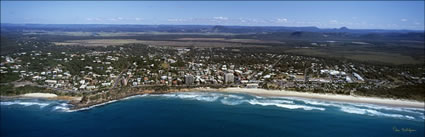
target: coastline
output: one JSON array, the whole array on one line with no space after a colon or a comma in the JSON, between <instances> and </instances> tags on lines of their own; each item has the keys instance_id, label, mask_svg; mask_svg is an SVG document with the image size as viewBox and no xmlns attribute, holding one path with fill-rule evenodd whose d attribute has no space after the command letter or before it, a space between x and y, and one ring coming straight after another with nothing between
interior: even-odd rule
<instances>
[{"instance_id":1,"label":"coastline","mask_svg":"<svg viewBox=\"0 0 425 137\"><path fill-rule=\"evenodd\" d=\"M22 97L39 98L52 98L59 97L55 94L51 93L28 93L27 94L19 95Z\"/></svg>"},{"instance_id":2,"label":"coastline","mask_svg":"<svg viewBox=\"0 0 425 137\"><path fill-rule=\"evenodd\" d=\"M315 99L322 100L343 102L358 103L364 103L380 105L398 107L403 107L420 108L424 109L425 105L425 102L421 102L412 100L405 100L386 98L369 97L361 96L344 95L330 94L323 94L315 93L301 92L282 90L275 90L259 89L237 88L225 88L221 89L201 88L197 88L197 90L202 91L212 92L239 93L249 94L261 96L266 96L289 97L297 97L311 99Z\"/></svg>"},{"instance_id":3,"label":"coastline","mask_svg":"<svg viewBox=\"0 0 425 137\"><path fill-rule=\"evenodd\" d=\"M386 98L369 97L348 95L328 94L313 93L303 92L290 91L286 90L270 90L258 88L257 89L241 88L214 88L205 87L201 88L194 88L172 89L165 91L142 90L117 97L109 98L110 99L95 100L91 102L85 103L81 103L82 97L64 96L58 96L54 94L48 93L33 93L15 96L1 96L1 98L11 99L28 98L41 98L55 100L61 100L70 101L68 102L74 106L69 109L72 111L76 111L89 109L98 106L104 105L136 96L150 94L164 94L178 92L213 92L234 93L238 93L261 96L286 97L296 97L308 99L314 99L326 101L332 101L354 103L363 103L381 105L395 107L400 107L419 108L424 109L425 105L425 102L422 102L410 100L405 100Z\"/></svg>"},{"instance_id":4,"label":"coastline","mask_svg":"<svg viewBox=\"0 0 425 137\"><path fill-rule=\"evenodd\" d=\"M39 98L51 100L61 100L73 102L78 102L80 101L82 97L66 96L59 96L55 94L51 93L29 93L25 94L12 96L1 96L1 99L14 99L35 98Z\"/></svg>"}]
</instances>

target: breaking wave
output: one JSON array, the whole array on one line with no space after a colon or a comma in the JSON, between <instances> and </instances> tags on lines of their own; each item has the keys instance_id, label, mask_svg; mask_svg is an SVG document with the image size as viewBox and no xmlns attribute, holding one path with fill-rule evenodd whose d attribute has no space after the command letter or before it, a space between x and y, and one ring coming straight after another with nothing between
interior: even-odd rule
<instances>
[{"instance_id":1,"label":"breaking wave","mask_svg":"<svg viewBox=\"0 0 425 137\"><path fill-rule=\"evenodd\" d=\"M151 95L153 96L182 99L203 101L206 102L213 102L217 101L224 105L228 105L232 106L244 104L256 105L265 106L272 106L287 109L300 109L308 111L315 110L324 111L328 109L335 108L340 111L345 113L362 115L382 117L388 117L393 118L414 120L415 119L424 119L424 113L423 109L413 108L409 108L391 107L360 103L352 103L344 102L326 101L293 97L272 97L254 96L234 94L221 93L203 92L191 92L187 93L174 93L158 95Z\"/></svg>"},{"instance_id":2,"label":"breaking wave","mask_svg":"<svg viewBox=\"0 0 425 137\"><path fill-rule=\"evenodd\" d=\"M168 99L178 99L191 100L205 102L217 102L222 104L231 106L242 105L255 105L269 107L274 107L284 109L296 109L308 111L316 110L317 111L333 111L331 110L339 111L344 113L378 117L384 117L400 119L415 120L425 120L424 109L416 108L407 108L383 106L363 103L353 103L332 101L309 99L294 97L267 97L250 95L208 92L182 92L181 93L153 94L138 95L125 98L120 100L125 100L143 97L158 97ZM107 102L76 110L69 110L73 106L63 101L39 100L20 100L3 100L0 102L2 106L14 106L14 105L27 107L28 106L38 106L41 108L47 108L53 111L62 112L73 112L90 109L95 107L100 106L118 101L119 100L114 100Z\"/></svg>"},{"instance_id":3,"label":"breaking wave","mask_svg":"<svg viewBox=\"0 0 425 137\"><path fill-rule=\"evenodd\" d=\"M285 102L287 101L282 101L284 102L273 100L259 100L253 99L249 101L248 102L248 103L253 105L270 106L275 106L283 108L292 109L296 109L313 110L319 110L323 111L326 109L324 108L314 107L310 106L300 105L286 104L282 103ZM278 102L282 102L280 103L278 103Z\"/></svg>"},{"instance_id":4,"label":"breaking wave","mask_svg":"<svg viewBox=\"0 0 425 137\"><path fill-rule=\"evenodd\" d=\"M26 101L16 100L14 101L10 101L0 102L1 105L9 106L10 105L14 105L29 106L39 106L41 108L45 107L51 104L49 103L44 103L36 101Z\"/></svg>"},{"instance_id":5,"label":"breaking wave","mask_svg":"<svg viewBox=\"0 0 425 137\"><path fill-rule=\"evenodd\" d=\"M354 114L368 115L373 116L380 116L396 118L407 119L412 119L410 120L416 119L412 116L405 115L399 114L389 114L377 111L378 110L369 109L365 109L353 107L343 107L342 106L341 111Z\"/></svg>"},{"instance_id":6,"label":"breaking wave","mask_svg":"<svg viewBox=\"0 0 425 137\"><path fill-rule=\"evenodd\" d=\"M159 96L170 98L175 98L193 100L212 102L219 100L222 104L227 105L232 105L232 106L241 104L245 103L253 105L270 106L274 106L282 108L291 109L317 110L325 111L325 108L301 105L295 105L293 101L281 99L273 99L265 97L255 96L250 97L254 97L256 99L246 99L244 96L232 94L215 93L207 92L190 92L188 93L182 93L164 94Z\"/></svg>"},{"instance_id":7,"label":"breaking wave","mask_svg":"<svg viewBox=\"0 0 425 137\"><path fill-rule=\"evenodd\" d=\"M163 97L176 98L185 99L196 100L200 101L213 102L217 100L220 96L220 95L216 93L212 93L206 94L208 93L202 94L200 94L196 92L191 92L187 93L180 93L166 94L162 95Z\"/></svg>"},{"instance_id":8,"label":"breaking wave","mask_svg":"<svg viewBox=\"0 0 425 137\"><path fill-rule=\"evenodd\" d=\"M66 103L62 103L56 106L54 106L52 110L55 111L70 112L70 105Z\"/></svg>"},{"instance_id":9,"label":"breaking wave","mask_svg":"<svg viewBox=\"0 0 425 137\"><path fill-rule=\"evenodd\" d=\"M308 99L297 99L307 104L318 106L334 107L339 108L340 111L347 113L364 115L375 116L380 116L396 118L405 119L411 119L411 120L415 119L415 117L411 115L416 115L421 119L425 119L421 116L424 116L423 109L415 108L409 108L391 107L375 105L371 104L357 103L348 103L325 101L320 101ZM380 111L389 111L393 112L391 114L382 112Z\"/></svg>"},{"instance_id":10,"label":"breaking wave","mask_svg":"<svg viewBox=\"0 0 425 137\"><path fill-rule=\"evenodd\" d=\"M20 106L27 107L34 106L38 106L42 109L46 108L47 109L51 109L52 111L67 112L70 110L71 105L64 101L47 100L37 99L17 99L15 100L1 101L0 104L3 106Z\"/></svg>"}]
</instances>

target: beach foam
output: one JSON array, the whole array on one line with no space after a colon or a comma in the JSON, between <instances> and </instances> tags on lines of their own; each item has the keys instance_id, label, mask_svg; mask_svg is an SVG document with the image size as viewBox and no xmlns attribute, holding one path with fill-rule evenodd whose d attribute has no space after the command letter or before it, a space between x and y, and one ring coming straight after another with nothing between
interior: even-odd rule
<instances>
[{"instance_id":1,"label":"beach foam","mask_svg":"<svg viewBox=\"0 0 425 137\"><path fill-rule=\"evenodd\" d=\"M283 104L283 102L279 103L277 103L281 101L271 100L261 100L251 99L253 100L249 100L248 103L253 105L270 106L275 106L283 108L292 109L296 109L313 110L319 110L323 111L326 109L324 108L314 107L302 105ZM284 102L286 102L285 100Z\"/></svg>"},{"instance_id":2,"label":"beach foam","mask_svg":"<svg viewBox=\"0 0 425 137\"><path fill-rule=\"evenodd\" d=\"M220 102L225 105L237 105L241 104L245 102L245 100L238 100L230 99L226 97L222 99L221 98Z\"/></svg>"},{"instance_id":3,"label":"beach foam","mask_svg":"<svg viewBox=\"0 0 425 137\"><path fill-rule=\"evenodd\" d=\"M120 100L126 100L136 98L144 97L148 96L148 94L144 94L142 95L138 95L127 97Z\"/></svg>"},{"instance_id":4,"label":"beach foam","mask_svg":"<svg viewBox=\"0 0 425 137\"><path fill-rule=\"evenodd\" d=\"M324 111L330 109L335 108L335 110L351 114L363 115L381 117L387 117L400 119L419 120L424 120L424 109L416 108L407 108L383 106L370 104L347 102L332 101L313 99L308 99L297 97L269 97L225 93L209 92L178 92L180 93L156 94L151 94L137 95L120 99L124 100L142 97L156 97L178 99L193 100L205 102L218 102L222 104L232 106L244 104L272 107L276 107L286 109L297 109L309 111L314 110ZM76 110L70 110L71 106L69 103L40 100L17 100L13 101L2 101L0 105L14 105L31 106L36 105L42 108L48 106L52 111L73 112L90 109L95 107L100 106L118 101L119 100L114 100L107 102Z\"/></svg>"},{"instance_id":5,"label":"beach foam","mask_svg":"<svg viewBox=\"0 0 425 137\"><path fill-rule=\"evenodd\" d=\"M232 95L228 95L226 96L221 99L220 100L221 103L225 105L238 105L243 103L247 101L243 99L245 98L242 96Z\"/></svg>"},{"instance_id":6,"label":"beach foam","mask_svg":"<svg viewBox=\"0 0 425 137\"><path fill-rule=\"evenodd\" d=\"M312 99L308 99L296 97L273 97L251 96L247 96L251 98L245 98L244 96L232 94L226 94L210 92L186 92L184 93L177 93L158 95L162 97L175 98L211 102L218 101L225 105L232 105L230 106L239 105L245 103L253 105L268 106L273 106L281 108L290 109L300 109L309 111L312 110L318 110L323 111L327 110L324 107L332 107L336 108L345 113L365 115L372 116L377 116L397 118L404 119L415 119L415 115L418 117L424 116L420 109L412 108L406 109L408 108L391 107L374 105L370 104L356 103L326 101ZM378 110L392 111L390 113L385 113ZM409 113L407 114L399 114L401 113ZM324 106L322 107L317 107L319 106Z\"/></svg>"},{"instance_id":7,"label":"beach foam","mask_svg":"<svg viewBox=\"0 0 425 137\"><path fill-rule=\"evenodd\" d=\"M66 103L62 103L56 106L54 106L52 110L55 111L70 112L70 105Z\"/></svg>"},{"instance_id":8,"label":"beach foam","mask_svg":"<svg viewBox=\"0 0 425 137\"><path fill-rule=\"evenodd\" d=\"M164 94L160 96L171 98L177 98L184 99L195 100L209 102L213 102L219 99L220 98L224 98L224 97L236 99L243 99L243 97L242 96L232 95L227 95L218 93L214 93L198 92L191 92L187 93L180 93Z\"/></svg>"},{"instance_id":9,"label":"beach foam","mask_svg":"<svg viewBox=\"0 0 425 137\"><path fill-rule=\"evenodd\" d=\"M381 106L369 104L349 103L332 102L316 101L307 99L302 101L305 102L303 103L320 106L335 107L339 108L342 112L346 112L347 113L364 115L375 116L380 116L397 118L408 119L415 119L413 116L400 114L396 113L390 113L392 114L384 113L377 110L380 110L395 111L414 114L423 115L423 113L418 112L402 108Z\"/></svg>"},{"instance_id":10,"label":"beach foam","mask_svg":"<svg viewBox=\"0 0 425 137\"><path fill-rule=\"evenodd\" d=\"M35 101L34 102L30 101L32 102L28 101L24 101L14 100L16 101L12 101L0 102L1 105L7 105L5 106L12 105L17 105L28 106L32 106L36 105L41 107L39 108L42 108L51 104L47 103L43 103Z\"/></svg>"}]
</instances>

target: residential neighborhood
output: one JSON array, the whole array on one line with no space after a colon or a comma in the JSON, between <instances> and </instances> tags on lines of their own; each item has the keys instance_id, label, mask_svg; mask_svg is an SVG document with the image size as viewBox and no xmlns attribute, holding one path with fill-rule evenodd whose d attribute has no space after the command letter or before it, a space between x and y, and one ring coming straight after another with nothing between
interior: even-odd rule
<instances>
[{"instance_id":1,"label":"residential neighborhood","mask_svg":"<svg viewBox=\"0 0 425 137\"><path fill-rule=\"evenodd\" d=\"M152 45L135 45L131 46L120 46L119 50L101 51L94 51L82 53L64 52L47 52L39 51L23 52L1 57L1 75L17 75L20 81L30 81L40 86L68 92L91 92L106 91L111 88L118 87L169 86L194 86L201 87L214 86L252 88L281 89L301 91L322 92L320 93L352 94L355 90L381 88L389 88L404 85L423 84L425 78L423 74L413 72L408 69L348 62L343 62L321 58L286 54L279 54L263 52L255 53L244 52L244 48L237 49L233 48L173 48L159 47ZM423 71L424 67L416 69ZM137 51L150 51L140 53ZM135 50L133 46L139 46Z\"/></svg>"}]
</instances>

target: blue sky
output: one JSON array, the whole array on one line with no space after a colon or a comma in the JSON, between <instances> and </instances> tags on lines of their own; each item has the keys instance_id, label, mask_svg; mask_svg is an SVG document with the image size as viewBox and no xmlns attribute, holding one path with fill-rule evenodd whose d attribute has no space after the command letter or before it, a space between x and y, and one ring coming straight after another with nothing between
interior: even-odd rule
<instances>
[{"instance_id":1,"label":"blue sky","mask_svg":"<svg viewBox=\"0 0 425 137\"><path fill-rule=\"evenodd\" d=\"M348 2L326 1L307 2L305 1L298 2L292 1L263 2L257 1L238 1L226 2L222 1L202 2L198 1L182 2L174 1L162 2L140 1L128 1L124 2L110 1L85 2L81 1L46 1L26 2L20 1L16 2L8 1L1 1L1 23L29 23L52 24L186 24L209 25L232 25L255 26L316 26L322 28L338 28L344 26L355 29L399 29L424 30L424 1L408 1L404 2L400 1L393 2L387 1L358 1Z\"/></svg>"}]
</instances>

